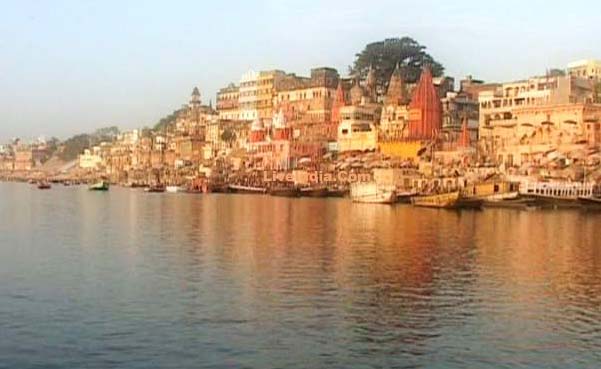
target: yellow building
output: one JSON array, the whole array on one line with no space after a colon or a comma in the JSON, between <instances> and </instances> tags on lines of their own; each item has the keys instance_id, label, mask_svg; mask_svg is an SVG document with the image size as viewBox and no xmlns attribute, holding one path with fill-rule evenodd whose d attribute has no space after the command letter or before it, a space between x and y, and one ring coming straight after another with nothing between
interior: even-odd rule
<instances>
[{"instance_id":1,"label":"yellow building","mask_svg":"<svg viewBox=\"0 0 601 369\"><path fill-rule=\"evenodd\" d=\"M574 62L568 64L568 74L572 76L584 78L597 80L597 81L601 80L601 61L599 60L588 59Z\"/></svg>"}]
</instances>

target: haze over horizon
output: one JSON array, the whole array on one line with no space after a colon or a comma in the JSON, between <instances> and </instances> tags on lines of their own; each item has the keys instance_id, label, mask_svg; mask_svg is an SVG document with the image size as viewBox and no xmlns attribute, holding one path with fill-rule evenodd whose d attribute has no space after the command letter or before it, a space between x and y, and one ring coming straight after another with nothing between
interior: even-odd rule
<instances>
[{"instance_id":1,"label":"haze over horizon","mask_svg":"<svg viewBox=\"0 0 601 369\"><path fill-rule=\"evenodd\" d=\"M392 37L409 36L426 46L428 52L445 66L446 74L459 80L468 74L486 81L508 81L540 74L551 68L565 68L570 61L589 58L601 58L599 39L601 32L601 2L578 0L561 6L538 0L526 2L511 0L493 4L473 1L453 2L424 1L418 2L385 0L367 4L363 1L345 0L295 2L268 0L250 4L240 1L202 3L187 1L173 3L130 1L123 4L116 1L95 2L57 1L1 2L0 31L0 143L12 137L32 138L39 135L65 137L114 124L123 129L150 126L186 102L194 86L199 86L204 102L215 101L215 91L238 79L247 70L279 69L306 76L314 66L332 66L345 76L356 55L368 43Z\"/></svg>"}]
</instances>

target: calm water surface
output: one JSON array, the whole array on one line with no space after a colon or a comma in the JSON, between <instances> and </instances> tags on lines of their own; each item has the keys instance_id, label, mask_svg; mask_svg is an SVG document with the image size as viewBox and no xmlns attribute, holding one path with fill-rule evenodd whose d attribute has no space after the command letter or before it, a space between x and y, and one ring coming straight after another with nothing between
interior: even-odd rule
<instances>
[{"instance_id":1,"label":"calm water surface","mask_svg":"<svg viewBox=\"0 0 601 369\"><path fill-rule=\"evenodd\" d=\"M92 193L81 187L56 187L44 192L27 185L0 183L0 368L596 368L601 363L601 216L574 211L539 211L489 210L478 212L455 212L358 204L338 199L288 199L265 196L152 194L114 187L109 193Z\"/></svg>"}]
</instances>

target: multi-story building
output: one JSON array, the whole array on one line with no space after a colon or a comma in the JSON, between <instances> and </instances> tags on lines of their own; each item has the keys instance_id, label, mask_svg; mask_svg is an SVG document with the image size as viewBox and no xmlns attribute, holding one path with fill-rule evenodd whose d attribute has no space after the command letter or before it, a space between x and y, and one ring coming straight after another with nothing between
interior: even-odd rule
<instances>
[{"instance_id":1,"label":"multi-story building","mask_svg":"<svg viewBox=\"0 0 601 369\"><path fill-rule=\"evenodd\" d=\"M240 94L240 88L232 83L226 87L219 90L217 94L216 107L219 113L219 120L239 120L240 118L239 100Z\"/></svg>"},{"instance_id":2,"label":"multi-story building","mask_svg":"<svg viewBox=\"0 0 601 369\"><path fill-rule=\"evenodd\" d=\"M513 166L540 161L542 154L555 150L568 152L582 147L583 143L590 140L586 145L598 145L598 131L601 120L601 105L593 103L594 90L592 81L586 78L571 76L554 75L552 76L534 77L527 80L505 83L492 91L481 92L479 96L480 120L479 130L482 148L499 164Z\"/></svg>"},{"instance_id":3,"label":"multi-story building","mask_svg":"<svg viewBox=\"0 0 601 369\"><path fill-rule=\"evenodd\" d=\"M282 82L286 76L285 72L278 70L274 70L270 71L260 71L257 78L257 98L256 102L257 116L260 119L272 119L274 115L274 104L277 94L277 92L280 88Z\"/></svg>"},{"instance_id":4,"label":"multi-story building","mask_svg":"<svg viewBox=\"0 0 601 369\"><path fill-rule=\"evenodd\" d=\"M481 138L488 139L496 138L501 139L523 136L531 131L531 127L539 127L545 122L551 121L546 115L543 119L526 113L532 109L540 111L542 106L546 112L551 107L558 107L563 105L592 103L593 97L593 86L589 80L571 76L544 76L530 78L526 80L504 83L493 90L480 92L478 101L480 110L479 123L479 133ZM565 127L566 121L575 121L564 116L565 120L552 122L554 126L561 129Z\"/></svg>"},{"instance_id":5,"label":"multi-story building","mask_svg":"<svg viewBox=\"0 0 601 369\"><path fill-rule=\"evenodd\" d=\"M601 60L586 59L574 62L568 64L567 70L569 75L582 78L591 79L598 81L601 81Z\"/></svg>"},{"instance_id":6,"label":"multi-story building","mask_svg":"<svg viewBox=\"0 0 601 369\"><path fill-rule=\"evenodd\" d=\"M239 87L239 120L253 121L258 118L257 103L257 87L258 73L254 71L250 70L241 77Z\"/></svg>"}]
</instances>

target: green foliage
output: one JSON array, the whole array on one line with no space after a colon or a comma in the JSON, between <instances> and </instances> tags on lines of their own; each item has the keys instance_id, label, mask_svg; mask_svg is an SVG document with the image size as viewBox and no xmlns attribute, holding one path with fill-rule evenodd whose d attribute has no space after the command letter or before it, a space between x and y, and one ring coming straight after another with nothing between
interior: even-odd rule
<instances>
[{"instance_id":1,"label":"green foliage","mask_svg":"<svg viewBox=\"0 0 601 369\"><path fill-rule=\"evenodd\" d=\"M426 52L426 47L409 37L391 38L381 41L368 44L360 53L356 54L356 58L353 65L350 69L353 74L358 74L364 78L368 72L371 65L374 69L378 86L382 87L386 86L397 63L400 65L403 78L408 83L415 83L419 78L423 65L429 65L432 69L433 75L438 76L442 75L444 71L444 67Z\"/></svg>"},{"instance_id":2,"label":"green foliage","mask_svg":"<svg viewBox=\"0 0 601 369\"><path fill-rule=\"evenodd\" d=\"M86 149L87 149L93 145L92 142L93 141L91 136L87 134L80 134L72 137L66 140L63 144L63 149L58 153L58 157L62 160L67 161L71 161L77 159L80 154Z\"/></svg>"},{"instance_id":3,"label":"green foliage","mask_svg":"<svg viewBox=\"0 0 601 369\"><path fill-rule=\"evenodd\" d=\"M174 111L170 114L160 119L158 123L156 123L153 129L153 130L157 131L166 129L175 124L177 117L181 111L181 109L179 109Z\"/></svg>"},{"instance_id":4,"label":"green foliage","mask_svg":"<svg viewBox=\"0 0 601 369\"><path fill-rule=\"evenodd\" d=\"M550 77L561 77L566 75L566 73L564 70L556 68L553 68L548 71L549 78Z\"/></svg>"}]
</instances>

